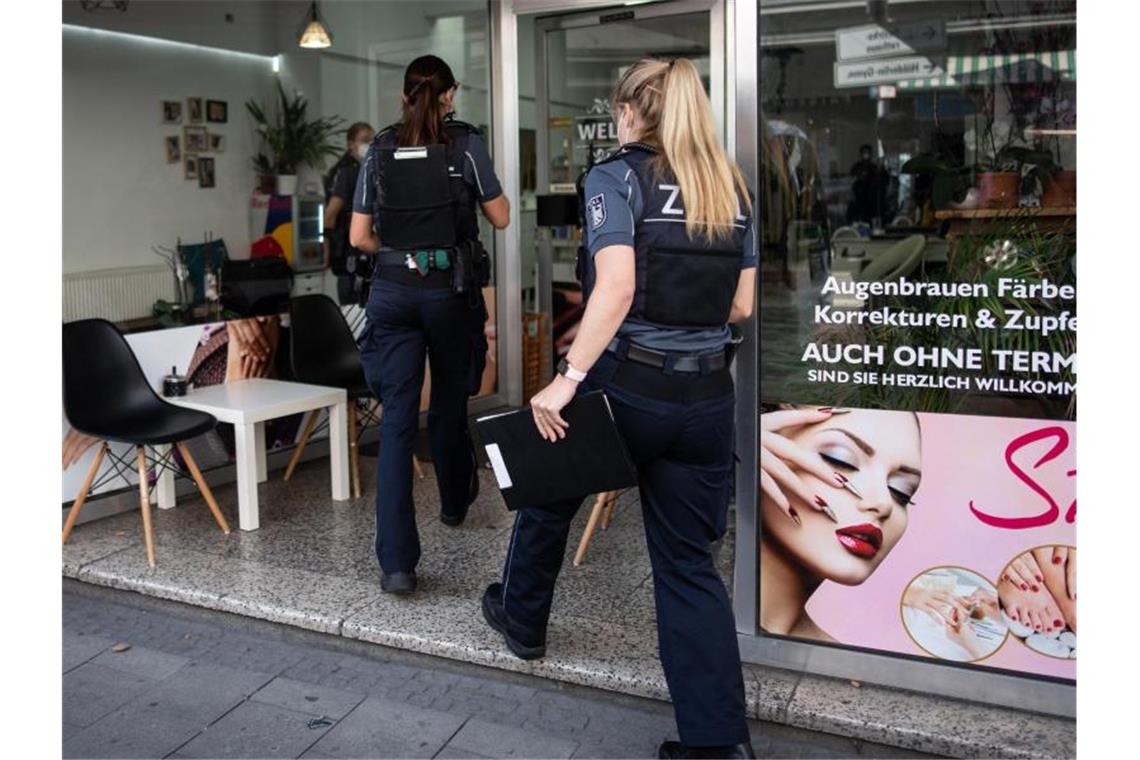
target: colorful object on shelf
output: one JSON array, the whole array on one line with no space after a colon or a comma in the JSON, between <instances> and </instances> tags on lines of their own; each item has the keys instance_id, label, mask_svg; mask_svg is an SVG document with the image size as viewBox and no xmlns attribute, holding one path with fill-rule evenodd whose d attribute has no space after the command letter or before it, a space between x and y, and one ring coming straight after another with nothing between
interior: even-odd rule
<instances>
[{"instance_id":1,"label":"colorful object on shelf","mask_svg":"<svg viewBox=\"0 0 1140 760\"><path fill-rule=\"evenodd\" d=\"M293 222L292 217L293 197L286 195L268 195L255 193L251 200L251 236L254 241L251 252L251 257L283 256L289 264L293 265Z\"/></svg>"}]
</instances>

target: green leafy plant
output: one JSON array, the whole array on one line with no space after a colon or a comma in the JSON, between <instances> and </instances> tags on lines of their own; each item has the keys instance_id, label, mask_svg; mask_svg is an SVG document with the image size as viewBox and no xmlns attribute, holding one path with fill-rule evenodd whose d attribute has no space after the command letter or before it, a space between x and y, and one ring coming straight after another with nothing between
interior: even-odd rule
<instances>
[{"instance_id":1,"label":"green leafy plant","mask_svg":"<svg viewBox=\"0 0 1140 760\"><path fill-rule=\"evenodd\" d=\"M346 131L340 127L344 120L340 116L324 117L306 122L307 101L299 94L290 100L279 81L277 81L278 106L272 122L261 104L251 99L244 104L255 123L255 129L261 139L262 149L253 159L253 168L260 174L295 174L302 165L321 167L325 157L339 156L343 146L331 138Z\"/></svg>"}]
</instances>

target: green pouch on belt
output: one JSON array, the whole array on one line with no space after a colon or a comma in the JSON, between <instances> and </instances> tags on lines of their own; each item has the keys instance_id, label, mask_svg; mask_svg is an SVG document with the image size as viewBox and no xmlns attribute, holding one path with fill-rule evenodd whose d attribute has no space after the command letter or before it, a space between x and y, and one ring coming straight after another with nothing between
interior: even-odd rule
<instances>
[{"instance_id":1,"label":"green pouch on belt","mask_svg":"<svg viewBox=\"0 0 1140 760\"><path fill-rule=\"evenodd\" d=\"M424 276L432 269L446 270L451 268L451 262L447 251L443 249L434 249L432 250L418 250L411 257L420 275Z\"/></svg>"}]
</instances>

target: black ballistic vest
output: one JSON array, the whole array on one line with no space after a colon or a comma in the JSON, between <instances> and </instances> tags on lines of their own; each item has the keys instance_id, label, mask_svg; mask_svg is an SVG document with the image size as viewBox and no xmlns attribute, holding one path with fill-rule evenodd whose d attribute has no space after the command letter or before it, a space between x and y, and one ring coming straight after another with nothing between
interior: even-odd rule
<instances>
[{"instance_id":1,"label":"black ballistic vest","mask_svg":"<svg viewBox=\"0 0 1140 760\"><path fill-rule=\"evenodd\" d=\"M444 126L451 141L444 145L399 148L397 140L398 124L385 128L376 137L370 154L377 183L378 228L385 247L399 249L451 248L461 243L478 239L475 193L463 179L462 169L470 135L479 133L475 126L451 119Z\"/></svg>"},{"instance_id":2,"label":"black ballistic vest","mask_svg":"<svg viewBox=\"0 0 1140 760\"><path fill-rule=\"evenodd\" d=\"M632 169L644 201L640 216L634 219L636 283L634 299L626 321L673 329L705 329L723 327L728 320L742 265L746 219L738 215L730 236L713 241L703 237L691 239L686 232L684 210L679 188L671 170L658 176L652 163L657 151L646 145L631 142L596 166L621 160ZM583 247L579 252L579 271L584 297L587 302L596 280L596 270L592 255ZM578 185L582 229L588 231L583 177Z\"/></svg>"}]
</instances>

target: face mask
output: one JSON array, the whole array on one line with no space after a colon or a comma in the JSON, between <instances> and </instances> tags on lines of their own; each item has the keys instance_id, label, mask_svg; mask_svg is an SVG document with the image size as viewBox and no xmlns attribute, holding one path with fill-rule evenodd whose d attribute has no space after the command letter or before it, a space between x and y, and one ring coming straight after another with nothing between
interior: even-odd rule
<instances>
[{"instance_id":1,"label":"face mask","mask_svg":"<svg viewBox=\"0 0 1140 760\"><path fill-rule=\"evenodd\" d=\"M362 143L357 145L356 150L356 154L359 159L363 161L367 154L369 147L369 143Z\"/></svg>"}]
</instances>

